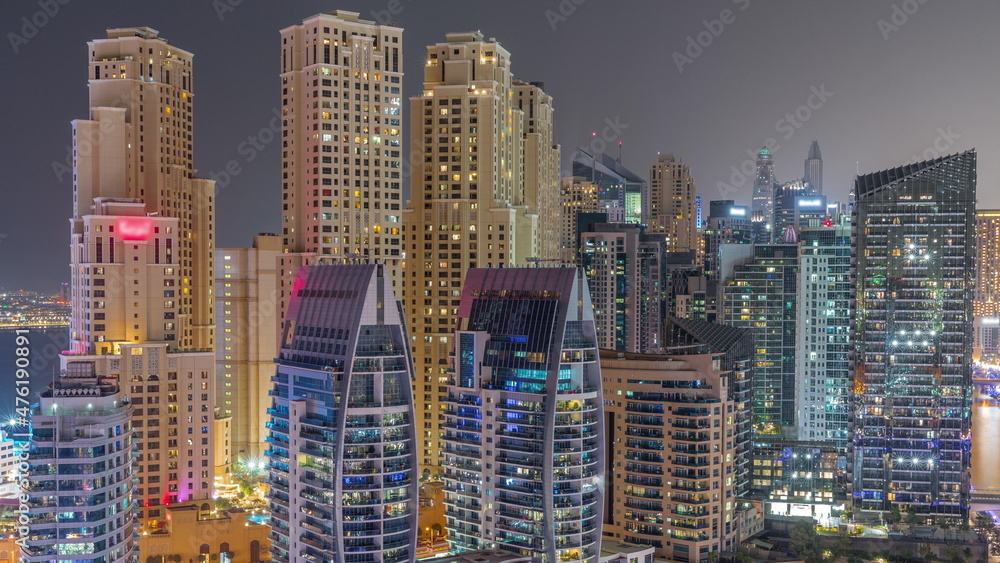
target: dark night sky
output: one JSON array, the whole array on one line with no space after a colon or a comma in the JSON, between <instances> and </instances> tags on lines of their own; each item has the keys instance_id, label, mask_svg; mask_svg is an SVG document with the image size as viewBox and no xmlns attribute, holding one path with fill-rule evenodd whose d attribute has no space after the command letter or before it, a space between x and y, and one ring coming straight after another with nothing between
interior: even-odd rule
<instances>
[{"instance_id":1,"label":"dark night sky","mask_svg":"<svg viewBox=\"0 0 1000 563\"><path fill-rule=\"evenodd\" d=\"M544 82L555 103L557 138L563 148L564 170L572 150L606 128L607 121L620 123L625 165L644 176L658 151L675 153L691 164L698 189L706 201L727 197L749 202L752 182L736 177L733 191L721 186L767 138L774 138L778 180L800 178L810 141L818 138L824 158L826 193L844 200L858 164L863 173L973 147L979 149L979 207L1000 207L998 148L1000 84L1000 3L975 0L840 0L836 1L764 0L665 1L535 0L486 2L466 0L331 1L199 0L3 0L0 4L0 94L3 130L0 152L0 287L51 290L68 278L68 218L71 212L71 175L56 176L52 163L65 162L72 118L87 118L86 40L104 36L104 28L143 25L158 29L171 43L196 54L195 161L202 176L223 169L228 161L237 160L243 171L219 192L218 246L247 246L256 232L279 230L280 148L275 140L248 163L236 147L267 125L279 101L279 29L322 11L352 9L373 20L372 12L398 6L392 21L404 28L405 96L419 92L426 44L442 41L445 32L475 29L499 40L512 54L512 70L519 79ZM688 49L688 38L707 44L679 69L673 53ZM23 43L14 37L32 17L45 23ZM40 15L46 1L59 7L54 17ZM216 6L236 5L219 19ZM829 92L824 102L812 95L813 89ZM711 24L727 10L726 23Z\"/></svg>"}]
</instances>

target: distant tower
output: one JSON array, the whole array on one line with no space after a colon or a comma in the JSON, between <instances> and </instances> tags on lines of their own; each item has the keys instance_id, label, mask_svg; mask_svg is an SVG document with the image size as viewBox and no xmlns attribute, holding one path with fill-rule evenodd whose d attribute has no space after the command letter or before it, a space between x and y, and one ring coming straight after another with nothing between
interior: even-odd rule
<instances>
[{"instance_id":1,"label":"distant tower","mask_svg":"<svg viewBox=\"0 0 1000 563\"><path fill-rule=\"evenodd\" d=\"M772 154L770 148L762 147L758 154L756 162L756 174L752 204L752 219L754 239L754 243L769 243L772 239L772 231L774 216L774 187L775 181Z\"/></svg>"},{"instance_id":2,"label":"distant tower","mask_svg":"<svg viewBox=\"0 0 1000 563\"><path fill-rule=\"evenodd\" d=\"M821 154L818 141L813 140L807 157L805 161L803 180L811 185L814 194L823 194L823 166Z\"/></svg>"}]
</instances>

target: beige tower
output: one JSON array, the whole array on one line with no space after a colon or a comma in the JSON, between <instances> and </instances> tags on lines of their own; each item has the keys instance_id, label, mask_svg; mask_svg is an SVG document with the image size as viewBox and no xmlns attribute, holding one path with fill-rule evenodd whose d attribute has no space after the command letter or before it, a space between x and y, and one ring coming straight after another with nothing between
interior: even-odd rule
<instances>
[{"instance_id":1,"label":"beige tower","mask_svg":"<svg viewBox=\"0 0 1000 563\"><path fill-rule=\"evenodd\" d=\"M87 216L96 197L141 199L146 205L145 212L153 216L178 218L178 274L175 348L183 350L209 350L214 345L213 296L214 182L196 178L193 166L193 54L170 45L153 29L141 27L108 30L107 38L88 42L91 119L74 121L74 217ZM73 342L94 340L84 326L75 326L71 328ZM106 107L124 109L124 119L99 111Z\"/></svg>"},{"instance_id":2,"label":"beige tower","mask_svg":"<svg viewBox=\"0 0 1000 563\"><path fill-rule=\"evenodd\" d=\"M273 388L274 360L277 356L276 318L279 306L278 285L278 265L282 247L281 236L261 234L254 237L253 248L217 249L218 276L216 284L219 344L216 353L218 403L221 415L233 418L230 436L235 461L253 463L263 461L266 431L267 410L272 402L268 392Z\"/></svg>"},{"instance_id":3,"label":"beige tower","mask_svg":"<svg viewBox=\"0 0 1000 563\"><path fill-rule=\"evenodd\" d=\"M690 167L681 160L675 158L673 154L660 154L657 161L651 166L648 210L649 208L649 233L667 236L667 252L698 251L697 222L694 183Z\"/></svg>"},{"instance_id":4,"label":"beige tower","mask_svg":"<svg viewBox=\"0 0 1000 563\"><path fill-rule=\"evenodd\" d=\"M139 446L137 496L140 518L163 519L162 505L212 497L216 464L214 440L217 425L226 421L215 414L213 285L214 209L214 182L195 178L192 153L193 55L170 45L151 28L109 29L107 38L89 42L90 119L74 121L74 208L71 223L71 277L72 283L71 350L65 353L67 369L82 362L90 365L95 376L116 378L133 406L132 423Z\"/></svg>"},{"instance_id":5,"label":"beige tower","mask_svg":"<svg viewBox=\"0 0 1000 563\"><path fill-rule=\"evenodd\" d=\"M558 232L558 149L551 142L552 123L551 98L538 86L514 81L510 68L510 53L493 39L487 40L479 32L447 33L445 42L428 46L422 95L410 98L410 134L412 162L410 208L404 213L405 255L401 289L414 351L416 386L415 398L420 418L420 465L432 474L439 464L440 428L449 357L464 276L468 268L524 265L528 258L555 258L554 236L539 234Z\"/></svg>"},{"instance_id":6,"label":"beige tower","mask_svg":"<svg viewBox=\"0 0 1000 563\"><path fill-rule=\"evenodd\" d=\"M327 14L317 14L281 31L282 131L282 234L285 251L313 253L319 257L341 258L354 255L390 260L399 259L401 246L400 230L402 150L401 97L402 65L402 29L359 19L358 12L337 11Z\"/></svg>"}]
</instances>

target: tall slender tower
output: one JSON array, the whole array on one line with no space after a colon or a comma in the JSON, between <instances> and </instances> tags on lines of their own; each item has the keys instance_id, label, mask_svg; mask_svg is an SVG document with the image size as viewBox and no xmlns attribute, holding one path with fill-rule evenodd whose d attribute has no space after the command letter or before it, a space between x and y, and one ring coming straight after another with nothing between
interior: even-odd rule
<instances>
[{"instance_id":1,"label":"tall slender tower","mask_svg":"<svg viewBox=\"0 0 1000 563\"><path fill-rule=\"evenodd\" d=\"M100 381L117 381L122 393L133 401L132 422L139 440L138 480L139 517L153 520L164 517L162 505L212 497L214 483L216 426L227 423L215 416L213 285L214 281L214 181L195 178L193 163L193 55L170 44L150 27L108 29L107 38L88 42L90 119L74 121L74 209L71 221L71 278L72 282L71 349L63 359L66 374L87 368Z\"/></svg>"},{"instance_id":2,"label":"tall slender tower","mask_svg":"<svg viewBox=\"0 0 1000 563\"><path fill-rule=\"evenodd\" d=\"M402 65L402 29L359 19L359 13L339 10L328 14L317 14L281 31L282 145L282 235L285 252L312 253L318 258L370 257L397 261L401 252L400 226L402 149L401 96Z\"/></svg>"},{"instance_id":3,"label":"tall slender tower","mask_svg":"<svg viewBox=\"0 0 1000 563\"><path fill-rule=\"evenodd\" d=\"M1000 356L1000 210L978 210L976 216L976 258L977 278L974 304L975 348L977 358L994 364Z\"/></svg>"},{"instance_id":4,"label":"tall slender tower","mask_svg":"<svg viewBox=\"0 0 1000 563\"><path fill-rule=\"evenodd\" d=\"M404 320L393 293L388 268L380 263L317 265L300 268L285 325L277 367L268 436L274 557L276 561L407 562L415 560L417 529L417 475L414 409L411 390L412 362Z\"/></svg>"},{"instance_id":5,"label":"tall slender tower","mask_svg":"<svg viewBox=\"0 0 1000 563\"><path fill-rule=\"evenodd\" d=\"M423 418L420 462L426 473L435 473L440 463L440 425L443 421L440 398L444 392L463 280L468 268L522 265L531 257L551 259L553 245L560 225L558 212L550 208L559 198L558 177L553 174L552 115L550 97L537 85L516 82L511 72L510 53L493 39L485 40L480 32L448 33L444 42L427 47L423 94L410 99L412 161L420 163L422 173L411 173L410 208L403 214L407 250L402 279L403 296L414 348L418 410ZM540 232L552 239L542 244ZM538 161L526 166L525 159Z\"/></svg>"},{"instance_id":6,"label":"tall slender tower","mask_svg":"<svg viewBox=\"0 0 1000 563\"><path fill-rule=\"evenodd\" d=\"M177 220L175 244L176 272L174 328L164 330L174 336L156 339L173 341L171 348L182 350L208 350L214 346L213 294L214 202L214 181L196 178L193 163L193 55L170 44L150 27L108 29L107 38L88 42L90 120L74 120L74 237L88 236L82 229L82 218L93 213L97 198L141 200L140 214ZM89 351L91 342L109 340L86 321L93 318L91 307L79 307L71 322L71 344L73 351ZM104 232L108 247L156 233L143 226L119 227L118 233ZM86 270L73 268L74 303L86 304ZM125 341L147 340L144 323L138 328L125 328ZM156 331L158 323L147 325Z\"/></svg>"},{"instance_id":7,"label":"tall slender tower","mask_svg":"<svg viewBox=\"0 0 1000 563\"><path fill-rule=\"evenodd\" d=\"M975 281L975 253L976 151L970 151L856 177L853 229L852 276L856 282L853 315L854 339L853 499L856 513L886 512L893 506L914 510L922 517L966 517L969 508L971 404L972 304Z\"/></svg>"},{"instance_id":8,"label":"tall slender tower","mask_svg":"<svg viewBox=\"0 0 1000 563\"><path fill-rule=\"evenodd\" d=\"M774 220L774 203L775 177L773 167L772 151L763 146L758 153L756 161L756 172L751 210L751 218L753 226L754 242L760 244L768 243L774 240L773 226Z\"/></svg>"},{"instance_id":9,"label":"tall slender tower","mask_svg":"<svg viewBox=\"0 0 1000 563\"><path fill-rule=\"evenodd\" d=\"M604 504L605 449L602 386L593 317L586 280L581 270L560 267L471 269L467 275L456 331L456 360L447 385L445 435L443 442L446 515L451 546L458 550L497 548L532 557L532 561L597 562L600 556L601 520Z\"/></svg>"},{"instance_id":10,"label":"tall slender tower","mask_svg":"<svg viewBox=\"0 0 1000 563\"><path fill-rule=\"evenodd\" d=\"M823 164L818 141L813 140L807 157L805 163L803 181L810 185L813 193L819 195L823 193Z\"/></svg>"},{"instance_id":11,"label":"tall slender tower","mask_svg":"<svg viewBox=\"0 0 1000 563\"><path fill-rule=\"evenodd\" d=\"M649 189L649 234L666 235L666 251L671 252L685 252L696 251L699 247L698 239L696 197L694 182L689 166L672 154L659 154L657 161L651 166Z\"/></svg>"}]
</instances>

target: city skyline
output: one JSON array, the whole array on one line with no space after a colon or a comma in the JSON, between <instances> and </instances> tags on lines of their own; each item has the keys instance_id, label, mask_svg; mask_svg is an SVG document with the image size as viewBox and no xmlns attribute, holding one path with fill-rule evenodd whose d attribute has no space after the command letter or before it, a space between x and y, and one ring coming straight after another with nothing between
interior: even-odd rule
<instances>
[{"instance_id":1,"label":"city skyline","mask_svg":"<svg viewBox=\"0 0 1000 563\"><path fill-rule=\"evenodd\" d=\"M68 216L71 175L65 163L68 122L83 111L77 46L113 26L148 25L199 55L199 119L194 128L198 174L219 179L219 247L239 246L259 231L279 232L280 149L269 126L280 103L275 90L279 30L315 13L341 9L360 11L362 17L403 27L408 45L431 45L446 32L480 29L510 49L520 78L545 81L557 112L555 136L563 148L561 174L568 177L568 160L577 145L617 153L615 143L623 141L623 161L631 170L647 170L658 152L673 152L691 165L697 188L705 200L732 199L748 204L753 179L739 170L768 138L773 139L777 180L796 179L814 138L823 146L826 196L843 200L856 173L974 148L990 155L994 120L987 97L996 78L986 72L976 86L941 97L907 78L860 92L860 85L886 68L946 62L960 52L968 66L989 60L969 43L996 7L956 8L920 4L917 12L896 14L892 3L858 4L851 10L780 3L754 4L744 1L671 10L656 41L647 44L642 24L613 13L614 5L597 2L560 8L560 3L524 4L523 8L460 13L443 3L417 10L407 3L372 6L357 2L330 3L306 2L294 10L265 9L226 0L166 14L126 3L87 13L74 4L60 5L55 15L46 15L35 1L4 4L9 52L0 61L9 74L26 74L36 68L51 69L34 80L5 82L7 97L33 107L65 98L70 103L49 103L50 112L25 111L12 116L11 129L32 132L6 150L10 184L33 188L5 191L0 251L4 287L44 288L69 278L62 252L65 232L55 218ZM649 88L594 90L581 74L561 71L561 61L584 59L599 67L621 67L622 53L639 53L621 68L639 74L651 72ZM714 94L721 80L739 79L757 56L766 58L775 78L733 95ZM404 61L403 98L420 92L420 56ZM825 23L810 27L811 49L782 49L802 33L791 21L804 16ZM583 38L600 31L621 35L618 50L592 52ZM961 69L942 67L937 84L968 83ZM190 12L216 27L204 34L185 23ZM986 159L980 173L985 186L992 185L998 169ZM1000 196L983 189L981 207L1000 207ZM650 5L638 21L661 21L654 13L671 8ZM846 34L854 39L848 49L829 48ZM252 73L233 60L260 61ZM44 256L29 268L18 268L29 256ZM915 112L937 117L931 120L907 119ZM730 24L720 21L721 11L728 9ZM871 53L859 61L858 49ZM655 106L667 94L668 105ZM547 56L530 56L542 48Z\"/></svg>"}]
</instances>

